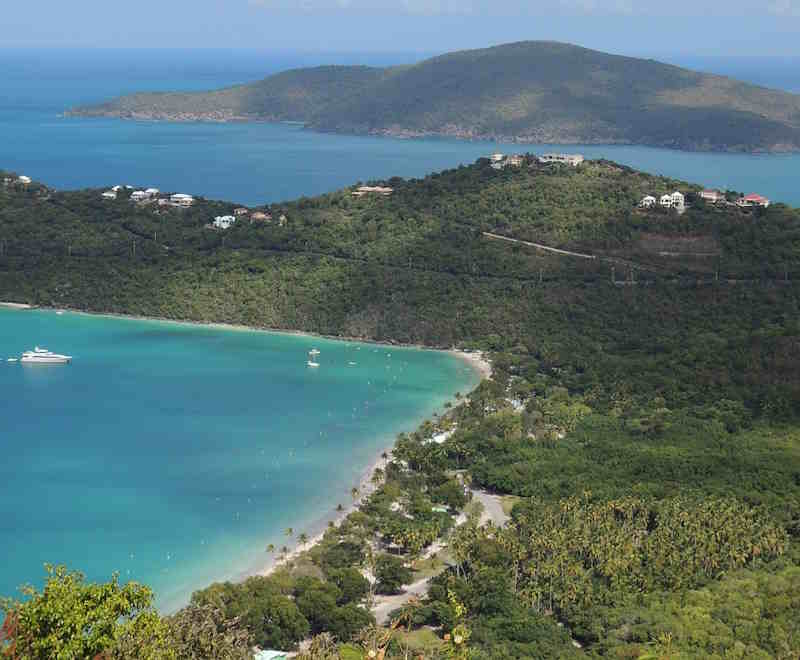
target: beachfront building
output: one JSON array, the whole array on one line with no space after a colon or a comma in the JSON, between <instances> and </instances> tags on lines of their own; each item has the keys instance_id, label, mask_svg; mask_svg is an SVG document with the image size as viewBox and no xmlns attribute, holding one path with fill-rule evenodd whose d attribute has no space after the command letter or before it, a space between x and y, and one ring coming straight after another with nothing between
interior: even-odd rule
<instances>
[{"instance_id":1,"label":"beachfront building","mask_svg":"<svg viewBox=\"0 0 800 660\"><path fill-rule=\"evenodd\" d=\"M286 653L282 651L270 650L254 649L254 660L287 660L288 657Z\"/></svg>"},{"instance_id":2,"label":"beachfront building","mask_svg":"<svg viewBox=\"0 0 800 660\"><path fill-rule=\"evenodd\" d=\"M107 191L102 193L102 198L109 200L116 200L117 198L117 192L113 190L112 190Z\"/></svg>"},{"instance_id":3,"label":"beachfront building","mask_svg":"<svg viewBox=\"0 0 800 660\"><path fill-rule=\"evenodd\" d=\"M372 194L384 196L390 196L393 192L393 188L377 186L369 187L371 186L361 186L351 193L352 196L357 197L361 197Z\"/></svg>"},{"instance_id":4,"label":"beachfront building","mask_svg":"<svg viewBox=\"0 0 800 660\"><path fill-rule=\"evenodd\" d=\"M170 201L174 206L189 207L194 203L194 198L190 195L181 193L177 193L170 196Z\"/></svg>"},{"instance_id":5,"label":"beachfront building","mask_svg":"<svg viewBox=\"0 0 800 660\"><path fill-rule=\"evenodd\" d=\"M551 164L555 163L566 164L575 167L584 162L584 155L579 154L548 153L538 157L538 162L542 164Z\"/></svg>"},{"instance_id":6,"label":"beachfront building","mask_svg":"<svg viewBox=\"0 0 800 660\"><path fill-rule=\"evenodd\" d=\"M752 193L737 200L736 205L744 208L759 207L766 208L771 204L769 199L758 194Z\"/></svg>"},{"instance_id":7,"label":"beachfront building","mask_svg":"<svg viewBox=\"0 0 800 660\"><path fill-rule=\"evenodd\" d=\"M236 222L236 217L231 215L227 215L223 216L219 216L215 217L213 224L214 228L226 230Z\"/></svg>"},{"instance_id":8,"label":"beachfront building","mask_svg":"<svg viewBox=\"0 0 800 660\"><path fill-rule=\"evenodd\" d=\"M639 206L641 208L650 208L654 207L657 203L656 198L650 195L646 196L640 201Z\"/></svg>"},{"instance_id":9,"label":"beachfront building","mask_svg":"<svg viewBox=\"0 0 800 660\"><path fill-rule=\"evenodd\" d=\"M715 204L719 202L724 202L726 198L725 194L718 190L704 190L699 194L700 198L709 203Z\"/></svg>"},{"instance_id":10,"label":"beachfront building","mask_svg":"<svg viewBox=\"0 0 800 660\"><path fill-rule=\"evenodd\" d=\"M22 175L18 177L17 182L18 183L26 185L32 183L32 179L30 177L23 175Z\"/></svg>"}]
</instances>

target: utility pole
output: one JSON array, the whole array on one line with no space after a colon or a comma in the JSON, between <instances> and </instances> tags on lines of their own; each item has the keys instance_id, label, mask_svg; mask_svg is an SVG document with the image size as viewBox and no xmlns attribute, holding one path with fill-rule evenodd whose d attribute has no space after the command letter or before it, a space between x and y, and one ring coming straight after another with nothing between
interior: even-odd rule
<instances>
[{"instance_id":1,"label":"utility pole","mask_svg":"<svg viewBox=\"0 0 800 660\"><path fill-rule=\"evenodd\" d=\"M611 270L611 280L612 284L616 284L615 267L616 266L612 265Z\"/></svg>"}]
</instances>

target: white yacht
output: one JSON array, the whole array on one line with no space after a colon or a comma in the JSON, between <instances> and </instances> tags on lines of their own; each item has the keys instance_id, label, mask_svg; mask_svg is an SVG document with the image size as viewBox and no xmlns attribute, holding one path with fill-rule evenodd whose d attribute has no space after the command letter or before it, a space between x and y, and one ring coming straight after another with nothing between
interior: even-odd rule
<instances>
[{"instance_id":1,"label":"white yacht","mask_svg":"<svg viewBox=\"0 0 800 660\"><path fill-rule=\"evenodd\" d=\"M309 366L307 367L317 368L321 365L320 364L312 360L308 360L307 365Z\"/></svg>"},{"instance_id":2,"label":"white yacht","mask_svg":"<svg viewBox=\"0 0 800 660\"><path fill-rule=\"evenodd\" d=\"M33 351L28 351L22 354L21 361L23 363L42 364L63 364L68 363L72 360L72 356L63 355L54 353L46 349L37 346Z\"/></svg>"},{"instance_id":3,"label":"white yacht","mask_svg":"<svg viewBox=\"0 0 800 660\"><path fill-rule=\"evenodd\" d=\"M314 348L309 352L310 357L311 356L316 356L320 354L320 352L318 349Z\"/></svg>"}]
</instances>

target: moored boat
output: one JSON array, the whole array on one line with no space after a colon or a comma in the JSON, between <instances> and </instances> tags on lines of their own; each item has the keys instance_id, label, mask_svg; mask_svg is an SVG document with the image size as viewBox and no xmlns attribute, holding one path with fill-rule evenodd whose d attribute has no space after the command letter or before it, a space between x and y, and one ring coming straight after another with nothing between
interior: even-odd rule
<instances>
[{"instance_id":1,"label":"moored boat","mask_svg":"<svg viewBox=\"0 0 800 660\"><path fill-rule=\"evenodd\" d=\"M36 346L34 350L23 353L20 362L27 364L63 364L68 363L72 360L72 356L65 355L54 353L46 349Z\"/></svg>"}]
</instances>

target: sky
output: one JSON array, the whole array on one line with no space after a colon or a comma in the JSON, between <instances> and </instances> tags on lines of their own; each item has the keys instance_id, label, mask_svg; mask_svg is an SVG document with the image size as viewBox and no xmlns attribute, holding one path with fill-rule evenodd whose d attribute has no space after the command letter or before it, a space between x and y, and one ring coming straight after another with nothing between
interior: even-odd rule
<instances>
[{"instance_id":1,"label":"sky","mask_svg":"<svg viewBox=\"0 0 800 660\"><path fill-rule=\"evenodd\" d=\"M800 0L565 0L138 0L132 3L110 0L32 0L4 3L0 18L0 47L52 46L150 48L255 48L274 51L327 52L408 52L428 54L530 39L550 39L570 42L605 51L640 56L679 55L743 55L800 56Z\"/></svg>"}]
</instances>

